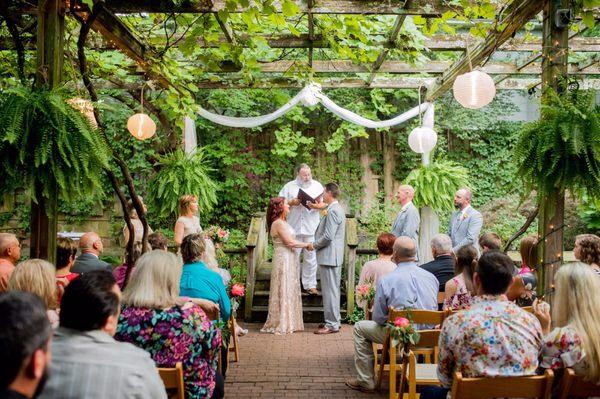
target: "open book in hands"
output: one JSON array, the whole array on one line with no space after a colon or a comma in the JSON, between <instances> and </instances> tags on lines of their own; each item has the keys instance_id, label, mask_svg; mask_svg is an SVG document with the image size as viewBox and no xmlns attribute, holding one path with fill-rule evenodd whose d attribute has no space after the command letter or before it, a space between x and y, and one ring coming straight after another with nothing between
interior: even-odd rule
<instances>
[{"instance_id":1,"label":"open book in hands","mask_svg":"<svg viewBox=\"0 0 600 399\"><path fill-rule=\"evenodd\" d=\"M308 194L301 188L300 187L298 194L298 200L301 202L299 203L308 209L308 210L312 210L311 209L308 204L310 203L315 204L317 203L320 198L323 194L323 193L320 194L314 198L312 197Z\"/></svg>"}]
</instances>

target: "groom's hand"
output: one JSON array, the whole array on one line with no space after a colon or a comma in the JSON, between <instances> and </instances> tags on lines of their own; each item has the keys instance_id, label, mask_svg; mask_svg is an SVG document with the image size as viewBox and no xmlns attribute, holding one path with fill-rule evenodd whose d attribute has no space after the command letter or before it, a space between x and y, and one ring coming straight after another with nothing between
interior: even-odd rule
<instances>
[{"instance_id":1,"label":"groom's hand","mask_svg":"<svg viewBox=\"0 0 600 399\"><path fill-rule=\"evenodd\" d=\"M308 251L312 251L314 250L314 246L313 243L309 243L306 248Z\"/></svg>"}]
</instances>

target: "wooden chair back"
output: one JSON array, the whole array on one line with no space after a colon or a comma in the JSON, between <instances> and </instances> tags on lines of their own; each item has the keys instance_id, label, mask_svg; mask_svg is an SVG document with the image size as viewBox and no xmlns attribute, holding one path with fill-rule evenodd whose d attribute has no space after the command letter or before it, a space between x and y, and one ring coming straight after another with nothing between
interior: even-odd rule
<instances>
[{"instance_id":1,"label":"wooden chair back","mask_svg":"<svg viewBox=\"0 0 600 399\"><path fill-rule=\"evenodd\" d=\"M451 399L481 399L504 398L524 398L547 399L551 398L552 383L555 374L550 370L546 370L544 375L540 375L516 377L493 377L471 378L463 378L461 372L456 372L454 376L451 393Z\"/></svg>"},{"instance_id":2,"label":"wooden chair back","mask_svg":"<svg viewBox=\"0 0 600 399\"><path fill-rule=\"evenodd\" d=\"M169 390L176 390L176 396L171 396L180 399L185 399L184 380L184 376L182 362L177 362L174 368L158 368L158 371L166 389Z\"/></svg>"},{"instance_id":3,"label":"wooden chair back","mask_svg":"<svg viewBox=\"0 0 600 399\"><path fill-rule=\"evenodd\" d=\"M393 308L389 308L388 322L393 322L396 318L401 317L408 318L409 315L412 319L413 323L417 324L436 325L441 325L446 317L446 311L428 310L398 310Z\"/></svg>"},{"instance_id":4,"label":"wooden chair back","mask_svg":"<svg viewBox=\"0 0 600 399\"><path fill-rule=\"evenodd\" d=\"M574 370L568 367L564 372L558 391L559 392L558 399L579 398L600 397L600 386L587 381L584 381L582 377L576 376Z\"/></svg>"}]
</instances>

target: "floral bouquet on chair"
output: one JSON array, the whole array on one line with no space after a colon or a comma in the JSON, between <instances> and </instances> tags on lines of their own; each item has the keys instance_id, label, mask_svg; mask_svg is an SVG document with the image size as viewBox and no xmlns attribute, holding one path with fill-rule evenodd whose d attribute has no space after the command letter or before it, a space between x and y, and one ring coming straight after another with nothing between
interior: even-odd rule
<instances>
[{"instance_id":1,"label":"floral bouquet on chair","mask_svg":"<svg viewBox=\"0 0 600 399\"><path fill-rule=\"evenodd\" d=\"M211 226L204 232L204 236L209 239L214 243L217 248L222 246L226 242L228 241L229 237L229 231L218 226Z\"/></svg>"},{"instance_id":2,"label":"floral bouquet on chair","mask_svg":"<svg viewBox=\"0 0 600 399\"><path fill-rule=\"evenodd\" d=\"M232 306L232 308L235 312L238 308L240 299L245 296L245 287L243 284L239 283L231 283L229 289L229 294Z\"/></svg>"},{"instance_id":3,"label":"floral bouquet on chair","mask_svg":"<svg viewBox=\"0 0 600 399\"><path fill-rule=\"evenodd\" d=\"M414 324L410 318L410 314L407 314L408 318L404 317L398 317L393 320L393 322L389 322L385 325L389 332L392 346L396 346L401 343L404 350L408 348L411 345L415 345L419 342L420 336L419 332L415 329Z\"/></svg>"},{"instance_id":4,"label":"floral bouquet on chair","mask_svg":"<svg viewBox=\"0 0 600 399\"><path fill-rule=\"evenodd\" d=\"M358 285L356 289L357 294L356 298L359 305L365 307L365 318L369 321L375 295L375 288L371 280L367 280L365 283Z\"/></svg>"}]
</instances>

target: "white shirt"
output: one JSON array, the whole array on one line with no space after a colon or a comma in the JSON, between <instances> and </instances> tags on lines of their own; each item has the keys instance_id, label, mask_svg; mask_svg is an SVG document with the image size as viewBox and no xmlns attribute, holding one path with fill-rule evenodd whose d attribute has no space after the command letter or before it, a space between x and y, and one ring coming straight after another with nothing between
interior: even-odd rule
<instances>
[{"instance_id":1,"label":"white shirt","mask_svg":"<svg viewBox=\"0 0 600 399\"><path fill-rule=\"evenodd\" d=\"M287 219L288 224L293 228L296 234L310 236L314 235L319 223L320 217L320 210L316 209L308 209L302 205L295 206L291 206ZM285 185L280 192L279 196L284 197L287 202L296 198L297 198L300 187L298 184L297 180L292 180ZM314 198L322 194L324 190L323 186L317 181L313 179L307 188L302 187L303 190L309 195Z\"/></svg>"},{"instance_id":2,"label":"white shirt","mask_svg":"<svg viewBox=\"0 0 600 399\"><path fill-rule=\"evenodd\" d=\"M467 212L471 207L471 205L467 205L461 212L461 217L463 217L464 218Z\"/></svg>"}]
</instances>

